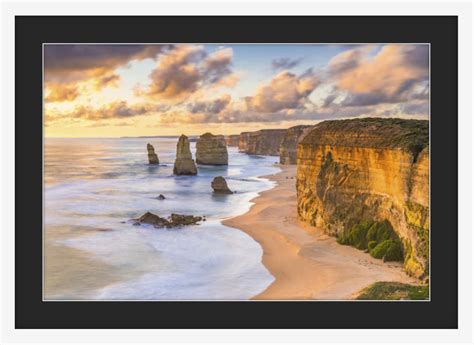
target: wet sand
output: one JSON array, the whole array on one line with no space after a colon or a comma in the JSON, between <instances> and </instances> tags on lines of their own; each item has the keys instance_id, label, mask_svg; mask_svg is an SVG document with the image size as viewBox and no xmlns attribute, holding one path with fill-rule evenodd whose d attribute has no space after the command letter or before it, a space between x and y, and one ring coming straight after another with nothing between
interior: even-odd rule
<instances>
[{"instance_id":1,"label":"wet sand","mask_svg":"<svg viewBox=\"0 0 474 345\"><path fill-rule=\"evenodd\" d=\"M396 281L406 283L416 283L415 279L409 277L403 272L401 263L386 263L352 247L339 245L334 238L326 235L322 230L310 226L297 219L295 182L296 166L281 166L282 172L265 177L277 182L277 186L252 200L254 204L247 213L224 221L223 224L242 230L256 240L263 248L262 262L275 278L274 282L265 290L252 298L262 300L291 300L306 299L339 300L353 299L361 289L377 281Z\"/></svg>"}]
</instances>

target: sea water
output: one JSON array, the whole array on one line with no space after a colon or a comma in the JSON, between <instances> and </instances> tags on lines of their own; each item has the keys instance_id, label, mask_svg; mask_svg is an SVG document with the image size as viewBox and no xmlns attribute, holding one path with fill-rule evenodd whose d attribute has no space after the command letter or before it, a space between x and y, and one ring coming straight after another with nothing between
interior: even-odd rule
<instances>
[{"instance_id":1,"label":"sea water","mask_svg":"<svg viewBox=\"0 0 474 345\"><path fill-rule=\"evenodd\" d=\"M87 255L88 263L80 278L81 284L76 289L72 279L67 294L49 290L46 299L154 300L231 300L248 299L264 290L274 279L261 262L262 250L258 243L242 231L222 225L220 221L246 212L252 204L250 200L263 191L273 187L273 182L260 177L280 171L273 165L279 158L267 156L255 156L239 153L236 147L229 147L229 166L198 166L198 176L173 176L177 138L154 138L70 139L49 138L45 140L44 193L44 235L54 239L50 245L79 250ZM206 221L197 225L174 229L157 229L148 225L134 226L132 220L148 211L165 218L172 213L200 216L206 216ZM121 275L111 283L93 284L95 263L103 263ZM216 176L224 176L230 188L237 192L230 195L214 195L211 188L211 181ZM146 143L153 144L160 160L160 165L148 165ZM58 262L52 267L61 267L56 271L47 270L57 280L69 269ZM56 238L54 232L66 228L73 230ZM195 156L195 143L191 142L191 150ZM157 200L158 194L163 194L166 200ZM80 234L74 234L74 229L81 229ZM63 285L70 281L65 278Z\"/></svg>"}]
</instances>

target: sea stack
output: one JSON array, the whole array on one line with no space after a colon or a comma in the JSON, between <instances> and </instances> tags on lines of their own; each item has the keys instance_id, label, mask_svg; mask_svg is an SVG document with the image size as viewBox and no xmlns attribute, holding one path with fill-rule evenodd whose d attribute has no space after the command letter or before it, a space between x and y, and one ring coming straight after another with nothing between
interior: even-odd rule
<instances>
[{"instance_id":1,"label":"sea stack","mask_svg":"<svg viewBox=\"0 0 474 345\"><path fill-rule=\"evenodd\" d=\"M226 142L224 136L220 135L214 135L208 132L202 135L201 135L196 144L196 163L204 165L228 165L228 155Z\"/></svg>"},{"instance_id":2,"label":"sea stack","mask_svg":"<svg viewBox=\"0 0 474 345\"><path fill-rule=\"evenodd\" d=\"M173 173L176 175L197 175L197 169L190 150L190 145L187 136L181 135L178 142L177 147L177 152L174 167Z\"/></svg>"},{"instance_id":3,"label":"sea stack","mask_svg":"<svg viewBox=\"0 0 474 345\"><path fill-rule=\"evenodd\" d=\"M148 156L149 164L159 164L159 160L157 155L155 152L153 145L152 146L149 142L147 145Z\"/></svg>"},{"instance_id":4,"label":"sea stack","mask_svg":"<svg viewBox=\"0 0 474 345\"><path fill-rule=\"evenodd\" d=\"M214 178L211 184L212 189L213 187L214 193L223 194L233 194L233 192L229 189L226 180L221 176L219 176Z\"/></svg>"}]
</instances>

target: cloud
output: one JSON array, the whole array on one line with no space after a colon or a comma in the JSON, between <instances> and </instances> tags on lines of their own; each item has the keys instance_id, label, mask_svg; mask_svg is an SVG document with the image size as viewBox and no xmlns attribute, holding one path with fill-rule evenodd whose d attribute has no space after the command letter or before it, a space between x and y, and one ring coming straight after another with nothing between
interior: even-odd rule
<instances>
[{"instance_id":1,"label":"cloud","mask_svg":"<svg viewBox=\"0 0 474 345\"><path fill-rule=\"evenodd\" d=\"M98 108L94 108L88 105L80 105L73 108L73 110L65 112L53 111L48 111L49 120L56 119L60 117L65 118L92 120L90 121L109 119L121 119L161 112L168 110L169 108L164 105L157 105L146 103L142 104L138 103L129 105L127 101L116 101L102 106Z\"/></svg>"},{"instance_id":2,"label":"cloud","mask_svg":"<svg viewBox=\"0 0 474 345\"><path fill-rule=\"evenodd\" d=\"M257 90L255 95L246 98L246 104L249 110L259 113L268 113L291 109L298 109L303 107L309 95L318 86L319 81L315 74L310 69L299 76L287 71L281 72L274 77L268 84L261 85Z\"/></svg>"},{"instance_id":3,"label":"cloud","mask_svg":"<svg viewBox=\"0 0 474 345\"><path fill-rule=\"evenodd\" d=\"M95 80L95 88L97 91L107 87L117 87L120 79L120 76L116 74L109 74L111 75L106 75Z\"/></svg>"},{"instance_id":4,"label":"cloud","mask_svg":"<svg viewBox=\"0 0 474 345\"><path fill-rule=\"evenodd\" d=\"M109 45L69 44L65 45L51 44L44 45L44 68L46 81L66 82L101 76L108 74L112 71L121 66L126 65L133 60L142 60L148 58L154 58L160 53L172 49L172 46L166 45Z\"/></svg>"},{"instance_id":5,"label":"cloud","mask_svg":"<svg viewBox=\"0 0 474 345\"><path fill-rule=\"evenodd\" d=\"M47 86L45 94L46 94L45 98L45 102L57 102L72 101L76 99L80 94L77 85L73 83L66 85L56 83L52 83Z\"/></svg>"},{"instance_id":6,"label":"cloud","mask_svg":"<svg viewBox=\"0 0 474 345\"><path fill-rule=\"evenodd\" d=\"M341 53L332 59L328 65L329 74L338 90L346 93L346 97L341 103L345 106L364 106L385 103L397 103L427 97L428 92L421 92L419 88L426 88L429 75L429 56L428 45L385 45L373 56L369 55L373 51L373 47L358 48Z\"/></svg>"},{"instance_id":7,"label":"cloud","mask_svg":"<svg viewBox=\"0 0 474 345\"><path fill-rule=\"evenodd\" d=\"M229 94L224 94L219 98L209 101L200 101L193 103L188 104L187 107L190 112L194 114L199 113L203 113L218 114L224 110L230 102L231 98Z\"/></svg>"},{"instance_id":8,"label":"cloud","mask_svg":"<svg viewBox=\"0 0 474 345\"><path fill-rule=\"evenodd\" d=\"M272 65L272 69L277 70L287 70L295 67L300 64L303 59L302 58L294 59L283 57L284 58L273 59L271 65Z\"/></svg>"},{"instance_id":9,"label":"cloud","mask_svg":"<svg viewBox=\"0 0 474 345\"><path fill-rule=\"evenodd\" d=\"M187 98L198 90L223 82L225 78L232 75L231 66L233 53L231 48L220 49L210 54L205 51L203 46L189 45L182 45L160 56L156 67L150 74L151 84L144 90L139 90L137 94L146 96L154 99L175 100L181 100Z\"/></svg>"}]
</instances>

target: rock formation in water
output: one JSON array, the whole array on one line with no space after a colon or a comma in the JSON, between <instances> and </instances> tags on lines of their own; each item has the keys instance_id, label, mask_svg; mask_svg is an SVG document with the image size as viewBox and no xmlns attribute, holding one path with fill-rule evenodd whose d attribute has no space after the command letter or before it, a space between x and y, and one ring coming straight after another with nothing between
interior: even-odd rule
<instances>
[{"instance_id":1,"label":"rock formation in water","mask_svg":"<svg viewBox=\"0 0 474 345\"><path fill-rule=\"evenodd\" d=\"M177 152L174 167L173 173L176 175L197 175L197 168L191 154L189 140L185 135L181 135L178 142L177 147Z\"/></svg>"},{"instance_id":2,"label":"rock formation in water","mask_svg":"<svg viewBox=\"0 0 474 345\"><path fill-rule=\"evenodd\" d=\"M295 126L288 129L287 130L281 144L280 149L280 164L291 165L297 164L297 151L298 145L300 141L309 131L313 126L305 125L298 125L300 126Z\"/></svg>"},{"instance_id":3,"label":"rock formation in water","mask_svg":"<svg viewBox=\"0 0 474 345\"><path fill-rule=\"evenodd\" d=\"M155 152L153 145L152 146L149 142L147 145L148 156L149 164L159 164L159 160L157 155Z\"/></svg>"},{"instance_id":4,"label":"rock formation in water","mask_svg":"<svg viewBox=\"0 0 474 345\"><path fill-rule=\"evenodd\" d=\"M204 165L228 165L228 156L227 147L224 136L220 135L214 135L210 133L206 133L200 136L196 144L196 163Z\"/></svg>"},{"instance_id":5,"label":"rock formation in water","mask_svg":"<svg viewBox=\"0 0 474 345\"><path fill-rule=\"evenodd\" d=\"M249 154L260 155L264 155L279 156L280 152L280 146L286 133L286 129L266 129L253 132L242 132L240 136L239 145L239 151L244 152Z\"/></svg>"},{"instance_id":6,"label":"rock formation in water","mask_svg":"<svg viewBox=\"0 0 474 345\"><path fill-rule=\"evenodd\" d=\"M217 176L219 177L215 177L211 183L211 187L212 187L215 193L222 194L233 194L233 193L228 187L226 180L221 176Z\"/></svg>"},{"instance_id":7,"label":"rock formation in water","mask_svg":"<svg viewBox=\"0 0 474 345\"><path fill-rule=\"evenodd\" d=\"M184 226L197 224L198 222L203 220L203 217L197 216L187 215L183 215L172 213L168 219L160 217L150 212L147 212L135 220L137 222L133 225L148 224L152 225L156 228L172 228Z\"/></svg>"},{"instance_id":8,"label":"rock formation in water","mask_svg":"<svg viewBox=\"0 0 474 345\"><path fill-rule=\"evenodd\" d=\"M227 146L239 146L240 136L241 135L229 135L225 137L226 142Z\"/></svg>"},{"instance_id":9,"label":"rock formation in water","mask_svg":"<svg viewBox=\"0 0 474 345\"><path fill-rule=\"evenodd\" d=\"M420 120L384 119L365 118L359 119L322 122L309 131L298 146L297 185L297 205L299 217L313 226L317 226L338 238L338 242L369 251L372 256L382 258L387 261L402 259L406 273L421 279L429 274L429 122Z\"/></svg>"}]
</instances>

